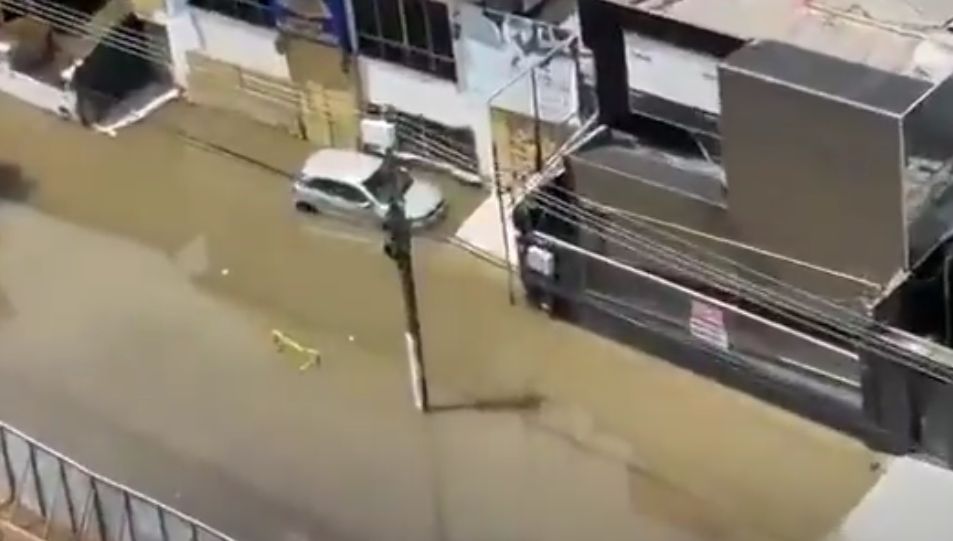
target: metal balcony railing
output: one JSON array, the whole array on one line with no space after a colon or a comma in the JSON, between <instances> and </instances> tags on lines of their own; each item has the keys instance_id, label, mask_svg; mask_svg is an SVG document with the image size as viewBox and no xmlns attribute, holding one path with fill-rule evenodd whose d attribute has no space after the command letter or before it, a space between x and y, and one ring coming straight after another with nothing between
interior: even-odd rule
<instances>
[{"instance_id":1,"label":"metal balcony railing","mask_svg":"<svg viewBox=\"0 0 953 541\"><path fill-rule=\"evenodd\" d=\"M10 426L0 422L0 533L4 522L41 539L85 541L233 541L230 537L189 516L129 488L95 473Z\"/></svg>"}]
</instances>

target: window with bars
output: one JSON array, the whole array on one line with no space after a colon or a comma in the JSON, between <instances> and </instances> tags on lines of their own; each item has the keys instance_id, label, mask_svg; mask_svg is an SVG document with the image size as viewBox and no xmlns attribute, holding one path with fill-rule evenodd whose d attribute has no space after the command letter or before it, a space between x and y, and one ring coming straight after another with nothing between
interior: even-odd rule
<instances>
[{"instance_id":1,"label":"window with bars","mask_svg":"<svg viewBox=\"0 0 953 541\"><path fill-rule=\"evenodd\" d=\"M450 22L447 6L442 2L430 0L353 0L353 6L358 38L358 47L361 54L396 63L450 80L456 80L456 73Z\"/></svg>"}]
</instances>

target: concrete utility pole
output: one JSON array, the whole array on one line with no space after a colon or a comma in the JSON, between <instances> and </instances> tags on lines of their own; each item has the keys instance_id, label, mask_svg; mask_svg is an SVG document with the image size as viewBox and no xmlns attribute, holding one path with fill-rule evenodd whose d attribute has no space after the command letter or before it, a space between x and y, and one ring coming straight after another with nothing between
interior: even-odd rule
<instances>
[{"instance_id":1,"label":"concrete utility pole","mask_svg":"<svg viewBox=\"0 0 953 541\"><path fill-rule=\"evenodd\" d=\"M412 262L412 237L409 223L405 213L401 177L404 173L395 165L393 155L389 149L385 155L385 169L392 183L392 191L385 226L389 235L385 245L385 252L396 264L399 274L404 302L407 329L405 336L414 402L418 410L427 413L430 409L428 386L423 358L423 350L416 291Z\"/></svg>"}]
</instances>

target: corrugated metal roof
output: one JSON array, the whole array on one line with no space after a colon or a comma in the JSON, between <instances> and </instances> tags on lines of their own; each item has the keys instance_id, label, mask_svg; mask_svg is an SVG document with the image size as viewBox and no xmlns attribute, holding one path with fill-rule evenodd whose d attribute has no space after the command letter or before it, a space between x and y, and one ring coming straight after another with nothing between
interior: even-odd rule
<instances>
[{"instance_id":1,"label":"corrugated metal roof","mask_svg":"<svg viewBox=\"0 0 953 541\"><path fill-rule=\"evenodd\" d=\"M609 0L629 8L647 12L716 32L744 39L773 39L896 73L936 81L943 79L953 71L953 35L945 29L953 18L953 1L949 0Z\"/></svg>"}]
</instances>

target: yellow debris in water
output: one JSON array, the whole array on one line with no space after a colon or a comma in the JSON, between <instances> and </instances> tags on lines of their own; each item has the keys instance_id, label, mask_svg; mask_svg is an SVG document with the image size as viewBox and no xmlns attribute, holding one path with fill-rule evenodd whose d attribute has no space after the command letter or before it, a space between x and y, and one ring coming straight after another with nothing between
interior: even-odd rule
<instances>
[{"instance_id":1,"label":"yellow debris in water","mask_svg":"<svg viewBox=\"0 0 953 541\"><path fill-rule=\"evenodd\" d=\"M298 367L301 372L312 366L316 366L320 363L321 359L320 353L317 349L305 346L294 340L278 329L273 329L271 332L272 341L279 353L290 350L305 357L305 362Z\"/></svg>"}]
</instances>

